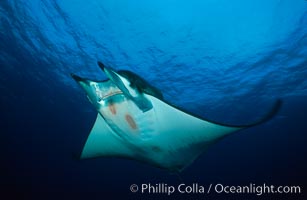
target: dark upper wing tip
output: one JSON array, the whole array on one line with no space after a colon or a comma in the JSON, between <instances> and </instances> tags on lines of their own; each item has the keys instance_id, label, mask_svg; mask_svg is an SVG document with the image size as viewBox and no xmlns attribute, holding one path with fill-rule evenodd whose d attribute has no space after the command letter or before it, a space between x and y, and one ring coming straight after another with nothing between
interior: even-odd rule
<instances>
[{"instance_id":1,"label":"dark upper wing tip","mask_svg":"<svg viewBox=\"0 0 307 200\"><path fill-rule=\"evenodd\" d=\"M269 112L259 120L255 122L245 126L245 127L249 127L261 124L270 120L278 113L281 108L283 103L282 99L277 99Z\"/></svg>"}]
</instances>

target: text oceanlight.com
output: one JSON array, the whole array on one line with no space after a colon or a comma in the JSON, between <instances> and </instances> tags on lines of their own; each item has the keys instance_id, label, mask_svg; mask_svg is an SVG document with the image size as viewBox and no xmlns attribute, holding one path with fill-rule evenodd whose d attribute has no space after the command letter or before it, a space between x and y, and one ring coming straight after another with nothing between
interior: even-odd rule
<instances>
[{"instance_id":1,"label":"text oceanlight.com","mask_svg":"<svg viewBox=\"0 0 307 200\"><path fill-rule=\"evenodd\" d=\"M169 185L165 183L159 183L155 184L148 183L144 184L138 184L140 185L132 184L130 187L131 192L135 193L138 192L144 194L163 194L170 195L175 193L190 194L208 194L212 193L223 194L254 194L259 196L265 194L301 194L303 189L299 186L278 186L270 185L265 183L259 185L251 183L246 185L226 185L219 183L216 184L202 185L198 183L188 184L183 183L176 186L174 185Z\"/></svg>"}]
</instances>

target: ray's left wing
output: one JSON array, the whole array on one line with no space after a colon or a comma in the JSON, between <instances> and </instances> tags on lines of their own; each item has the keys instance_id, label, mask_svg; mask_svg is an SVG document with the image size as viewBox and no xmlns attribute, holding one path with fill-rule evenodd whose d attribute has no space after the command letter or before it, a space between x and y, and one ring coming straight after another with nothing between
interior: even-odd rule
<instances>
[{"instance_id":1,"label":"ray's left wing","mask_svg":"<svg viewBox=\"0 0 307 200\"><path fill-rule=\"evenodd\" d=\"M130 158L132 154L131 150L132 149L127 147L127 144L123 143L118 137L120 137L113 132L113 131L107 124L98 112L96 120L92 129L86 141L86 143L82 151L80 159L88 158L92 158L104 156L107 157L107 156L122 157Z\"/></svg>"}]
</instances>

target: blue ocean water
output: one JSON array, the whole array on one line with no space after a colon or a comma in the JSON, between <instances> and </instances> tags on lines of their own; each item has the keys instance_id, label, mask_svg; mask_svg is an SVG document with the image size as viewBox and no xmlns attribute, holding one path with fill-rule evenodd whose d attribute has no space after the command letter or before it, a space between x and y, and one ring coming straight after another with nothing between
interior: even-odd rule
<instances>
[{"instance_id":1,"label":"blue ocean water","mask_svg":"<svg viewBox=\"0 0 307 200\"><path fill-rule=\"evenodd\" d=\"M125 198L129 199L171 197L211 199L226 198L220 194L206 194L146 195L130 193L130 184L155 183L177 184L182 181L186 183L238 185L258 184L293 185L307 186L306 160L307 124L306 116L307 106L307 2L303 0L261 0L257 1L195 0L140 1L132 0L52 1L0 0L0 36L1 146L0 197L10 195L11 199L96 199ZM74 157L82 148L97 115L81 89L70 76L70 72L94 79L106 79L97 65L98 60L114 68L133 71L161 90L166 100L195 114L221 122L239 124L251 122L263 116L277 98L283 99L283 108L270 122L231 135L215 145L178 176L157 168L135 161L113 158L79 161ZM300 198L303 194L285 194L274 196L278 198ZM226 195L227 199L247 198L237 195ZM257 198L255 194L248 198Z\"/></svg>"}]
</instances>

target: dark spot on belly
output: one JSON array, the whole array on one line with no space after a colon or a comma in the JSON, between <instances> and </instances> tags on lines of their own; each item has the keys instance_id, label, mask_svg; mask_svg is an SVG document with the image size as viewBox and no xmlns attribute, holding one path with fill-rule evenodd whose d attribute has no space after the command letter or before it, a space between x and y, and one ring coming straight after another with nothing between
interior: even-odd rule
<instances>
[{"instance_id":1,"label":"dark spot on belly","mask_svg":"<svg viewBox=\"0 0 307 200\"><path fill-rule=\"evenodd\" d=\"M131 115L127 114L126 113L125 118L130 127L135 130L137 129L137 126L134 120Z\"/></svg>"},{"instance_id":2,"label":"dark spot on belly","mask_svg":"<svg viewBox=\"0 0 307 200\"><path fill-rule=\"evenodd\" d=\"M113 115L116 115L116 107L114 103L112 102L108 104L108 107L110 111Z\"/></svg>"}]
</instances>

